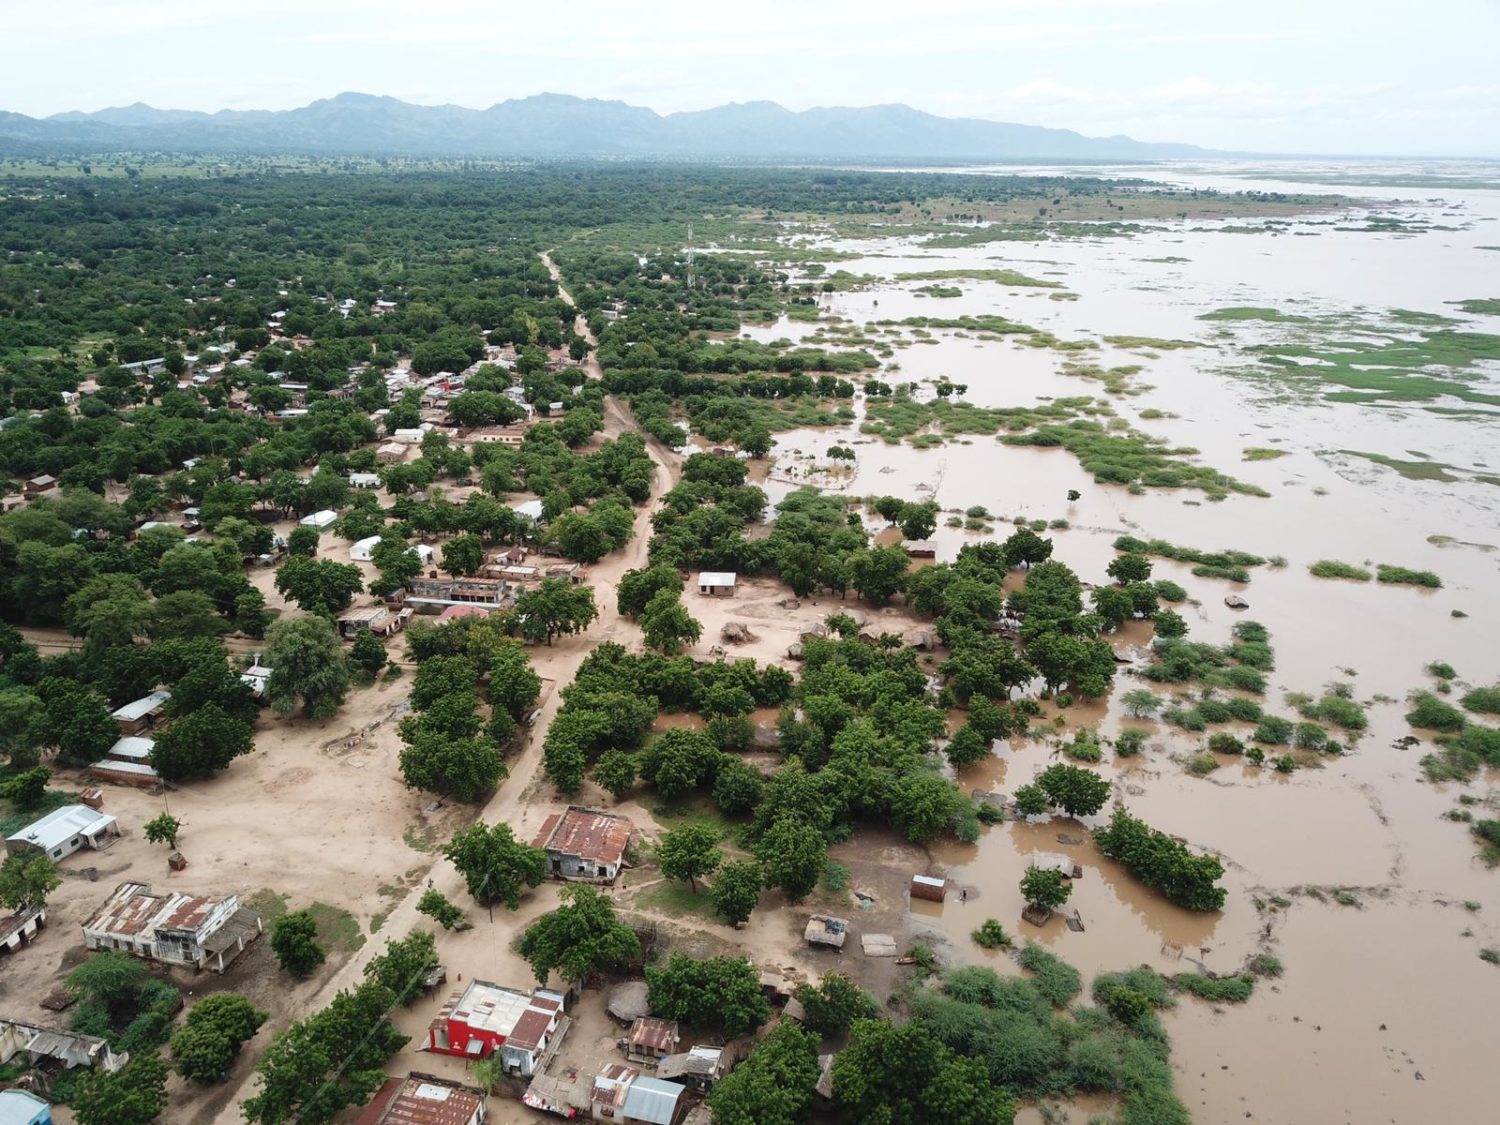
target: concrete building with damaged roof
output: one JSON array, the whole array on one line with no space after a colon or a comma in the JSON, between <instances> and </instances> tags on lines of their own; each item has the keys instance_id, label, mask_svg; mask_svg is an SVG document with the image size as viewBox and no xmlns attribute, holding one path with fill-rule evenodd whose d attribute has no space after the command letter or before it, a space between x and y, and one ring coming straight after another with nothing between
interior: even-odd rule
<instances>
[{"instance_id":1,"label":"concrete building with damaged roof","mask_svg":"<svg viewBox=\"0 0 1500 1125\"><path fill-rule=\"evenodd\" d=\"M156 894L145 884L128 882L120 884L98 912L82 925L87 947L92 950L118 950L149 960L223 972L247 946L259 937L264 927L258 913L240 905L237 895L203 896L174 891Z\"/></svg>"},{"instance_id":2,"label":"concrete building with damaged roof","mask_svg":"<svg viewBox=\"0 0 1500 1125\"><path fill-rule=\"evenodd\" d=\"M549 873L565 879L612 882L619 874L633 831L633 824L627 817L581 806L569 806L564 812L548 815L532 844L547 851Z\"/></svg>"}]
</instances>

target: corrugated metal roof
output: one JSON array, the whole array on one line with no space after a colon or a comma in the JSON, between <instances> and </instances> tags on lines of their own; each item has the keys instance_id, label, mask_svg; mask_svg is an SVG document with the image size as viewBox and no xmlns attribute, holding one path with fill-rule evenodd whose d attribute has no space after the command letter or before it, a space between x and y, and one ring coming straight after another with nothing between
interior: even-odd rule
<instances>
[{"instance_id":1,"label":"corrugated metal roof","mask_svg":"<svg viewBox=\"0 0 1500 1125\"><path fill-rule=\"evenodd\" d=\"M716 587L727 586L732 586L736 584L737 574L733 572L700 572L696 583L700 586L712 586Z\"/></svg>"},{"instance_id":2,"label":"corrugated metal roof","mask_svg":"<svg viewBox=\"0 0 1500 1125\"><path fill-rule=\"evenodd\" d=\"M533 842L534 846L599 863L618 864L623 857L633 830L633 823L626 817L571 805L564 813L549 815Z\"/></svg>"},{"instance_id":3,"label":"corrugated metal roof","mask_svg":"<svg viewBox=\"0 0 1500 1125\"><path fill-rule=\"evenodd\" d=\"M170 698L170 692L164 689L155 691L144 697L127 704L111 713L115 719L121 721L137 721L160 710Z\"/></svg>"},{"instance_id":4,"label":"corrugated metal roof","mask_svg":"<svg viewBox=\"0 0 1500 1125\"><path fill-rule=\"evenodd\" d=\"M630 1033L630 1041L632 1048L645 1048L661 1052L669 1052L674 1050L680 1040L677 1022L645 1015L635 1020Z\"/></svg>"},{"instance_id":5,"label":"corrugated metal roof","mask_svg":"<svg viewBox=\"0 0 1500 1125\"><path fill-rule=\"evenodd\" d=\"M356 1119L356 1125L466 1125L485 1103L480 1090L423 1074L413 1074L404 1079L388 1079L372 1101Z\"/></svg>"},{"instance_id":6,"label":"corrugated metal roof","mask_svg":"<svg viewBox=\"0 0 1500 1125\"><path fill-rule=\"evenodd\" d=\"M632 1081L627 1089L622 1111L624 1116L656 1125L670 1125L674 1118L678 1102L686 1088L676 1083L643 1076Z\"/></svg>"},{"instance_id":7,"label":"corrugated metal roof","mask_svg":"<svg viewBox=\"0 0 1500 1125\"><path fill-rule=\"evenodd\" d=\"M160 929L198 930L216 910L234 896L197 896L175 891L160 895L154 894L147 885L128 882L120 885L95 915L83 925L85 930L125 936L154 933Z\"/></svg>"},{"instance_id":8,"label":"corrugated metal roof","mask_svg":"<svg viewBox=\"0 0 1500 1125\"><path fill-rule=\"evenodd\" d=\"M143 760L148 759L154 748L154 740L137 736L126 736L117 740L111 747L108 753L110 757L134 760Z\"/></svg>"},{"instance_id":9,"label":"corrugated metal roof","mask_svg":"<svg viewBox=\"0 0 1500 1125\"><path fill-rule=\"evenodd\" d=\"M72 837L81 833L94 833L116 822L115 817L83 805L67 805L54 810L16 833L8 837L9 841L28 844L48 851L69 841Z\"/></svg>"},{"instance_id":10,"label":"corrugated metal roof","mask_svg":"<svg viewBox=\"0 0 1500 1125\"><path fill-rule=\"evenodd\" d=\"M610 1063L595 1077L591 1091L591 1101L607 1107L619 1107L623 1104L629 1085L641 1074L636 1068L620 1063Z\"/></svg>"}]
</instances>

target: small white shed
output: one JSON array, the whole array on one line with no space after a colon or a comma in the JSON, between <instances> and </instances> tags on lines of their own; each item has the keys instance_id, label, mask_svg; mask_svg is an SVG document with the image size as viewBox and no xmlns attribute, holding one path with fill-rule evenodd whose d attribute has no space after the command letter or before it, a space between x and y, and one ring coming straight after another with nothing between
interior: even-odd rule
<instances>
[{"instance_id":1,"label":"small white shed","mask_svg":"<svg viewBox=\"0 0 1500 1125\"><path fill-rule=\"evenodd\" d=\"M703 595L714 596L733 596L736 590L737 576L736 572L701 572L698 576L697 582L699 593Z\"/></svg>"},{"instance_id":2,"label":"small white shed","mask_svg":"<svg viewBox=\"0 0 1500 1125\"><path fill-rule=\"evenodd\" d=\"M338 515L336 511L324 509L310 514L304 517L299 521L300 525L321 530L328 528L337 521Z\"/></svg>"}]
</instances>

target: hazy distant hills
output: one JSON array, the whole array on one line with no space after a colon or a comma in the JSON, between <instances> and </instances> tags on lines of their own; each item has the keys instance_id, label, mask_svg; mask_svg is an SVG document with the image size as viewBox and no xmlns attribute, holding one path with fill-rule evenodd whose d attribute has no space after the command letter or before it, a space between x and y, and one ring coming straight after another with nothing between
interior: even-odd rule
<instances>
[{"instance_id":1,"label":"hazy distant hills","mask_svg":"<svg viewBox=\"0 0 1500 1125\"><path fill-rule=\"evenodd\" d=\"M796 113L771 102L734 103L706 110L663 115L625 103L547 94L501 102L482 110L453 106L419 106L388 97L346 93L288 111L222 111L215 113L156 109L140 103L88 113L68 112L41 119L0 111L0 152L159 151L245 153L283 153L555 158L610 156L721 159L892 160L1139 159L1202 155L1207 151L1192 145L1143 143L1124 136L1088 137L1072 131L975 119L941 117L898 104L851 108L817 108Z\"/></svg>"}]
</instances>

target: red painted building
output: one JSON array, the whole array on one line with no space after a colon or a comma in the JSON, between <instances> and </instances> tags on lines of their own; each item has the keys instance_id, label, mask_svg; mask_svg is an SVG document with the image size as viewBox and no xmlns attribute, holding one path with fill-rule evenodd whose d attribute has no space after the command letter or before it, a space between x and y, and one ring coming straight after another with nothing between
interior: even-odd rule
<instances>
[{"instance_id":1,"label":"red painted building","mask_svg":"<svg viewBox=\"0 0 1500 1125\"><path fill-rule=\"evenodd\" d=\"M478 979L451 996L430 1026L424 1050L469 1059L487 1059L499 1051L506 1072L524 1077L531 1077L538 1059L560 1033L563 1025L563 995L539 988L530 994Z\"/></svg>"}]
</instances>

